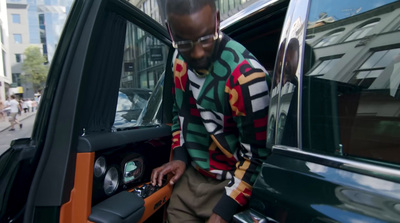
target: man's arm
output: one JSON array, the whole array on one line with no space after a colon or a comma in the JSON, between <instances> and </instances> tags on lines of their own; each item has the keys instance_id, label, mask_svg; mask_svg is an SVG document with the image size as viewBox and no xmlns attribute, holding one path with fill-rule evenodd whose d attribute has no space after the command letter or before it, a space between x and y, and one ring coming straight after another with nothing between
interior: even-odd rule
<instances>
[{"instance_id":1,"label":"man's arm","mask_svg":"<svg viewBox=\"0 0 400 223\"><path fill-rule=\"evenodd\" d=\"M180 60L175 59L173 68L174 74L174 85L172 90L173 94L174 101L173 108L173 117L171 129L172 135L172 146L171 144L172 161L165 164L160 167L153 170L152 173L151 180L153 185L157 184L161 185L162 180L164 176L169 173L172 173L173 176L170 181L170 184L174 184L183 174L189 162L189 157L187 153L182 146L183 142L181 136L181 130L179 116L179 108L178 103L182 106L182 102L187 78L186 65Z\"/></svg>"},{"instance_id":2,"label":"man's arm","mask_svg":"<svg viewBox=\"0 0 400 223\"><path fill-rule=\"evenodd\" d=\"M236 124L239 133L240 151L234 151L238 157L238 161L234 173L234 177L226 188L226 192L214 209L214 212L226 220L229 221L239 206L245 205L251 195L253 185L261 168L261 164L267 155L266 144L267 117L268 113L269 100L269 96L266 73L261 69L255 68L247 61L243 61L233 72L230 78L227 82L225 90L229 98L229 102L232 112L232 117Z\"/></svg>"}]
</instances>

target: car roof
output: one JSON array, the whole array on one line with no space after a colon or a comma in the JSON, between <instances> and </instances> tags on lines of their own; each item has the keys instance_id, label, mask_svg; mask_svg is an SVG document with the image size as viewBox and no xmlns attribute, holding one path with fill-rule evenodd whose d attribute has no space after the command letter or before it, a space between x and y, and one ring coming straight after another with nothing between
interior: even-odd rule
<instances>
[{"instance_id":1,"label":"car roof","mask_svg":"<svg viewBox=\"0 0 400 223\"><path fill-rule=\"evenodd\" d=\"M245 8L237 13L222 21L221 22L221 29L223 29L234 24L235 23L239 21L247 18L250 17L266 7L273 5L278 2L285 1L283 0L259 0Z\"/></svg>"}]
</instances>

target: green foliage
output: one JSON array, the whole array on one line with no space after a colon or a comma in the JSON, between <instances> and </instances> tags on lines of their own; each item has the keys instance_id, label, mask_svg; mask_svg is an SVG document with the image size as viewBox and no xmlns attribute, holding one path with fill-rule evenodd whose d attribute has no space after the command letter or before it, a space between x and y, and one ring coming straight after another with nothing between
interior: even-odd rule
<instances>
[{"instance_id":1,"label":"green foliage","mask_svg":"<svg viewBox=\"0 0 400 223\"><path fill-rule=\"evenodd\" d=\"M46 81L49 68L49 66L45 65L46 59L42 54L40 48L36 46L29 46L24 52L25 57L22 65L22 69L24 73L21 77L22 81L26 82L24 83L29 83L29 82L33 84L34 91L36 92L44 87Z\"/></svg>"}]
</instances>

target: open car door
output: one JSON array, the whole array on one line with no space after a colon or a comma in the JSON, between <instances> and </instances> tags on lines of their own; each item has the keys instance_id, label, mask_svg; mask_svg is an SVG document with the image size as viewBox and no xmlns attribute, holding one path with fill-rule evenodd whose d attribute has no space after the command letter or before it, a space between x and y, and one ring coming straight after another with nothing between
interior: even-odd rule
<instances>
[{"instance_id":1,"label":"open car door","mask_svg":"<svg viewBox=\"0 0 400 223\"><path fill-rule=\"evenodd\" d=\"M170 91L172 83L170 64L173 52L168 35L164 27L127 1L123 0L76 0L72 7L49 72L46 88L42 97L31 139L13 140L11 148L0 157L0 222L125 222L164 221L163 208L168 201L172 189L168 184L161 187L152 187L149 183L152 169L161 165L169 160L171 140L170 131L172 96ZM142 89L152 92L148 100L138 100L134 96L125 98L129 107L139 107L142 111L133 117L128 114L117 114L117 103L120 89ZM122 127L117 125L119 120L128 119Z\"/></svg>"}]
</instances>

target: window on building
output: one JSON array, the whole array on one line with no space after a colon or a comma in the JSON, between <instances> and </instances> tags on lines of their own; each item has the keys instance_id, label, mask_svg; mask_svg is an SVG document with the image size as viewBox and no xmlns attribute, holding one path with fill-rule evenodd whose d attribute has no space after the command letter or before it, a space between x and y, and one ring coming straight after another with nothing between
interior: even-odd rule
<instances>
[{"instance_id":1,"label":"window on building","mask_svg":"<svg viewBox=\"0 0 400 223\"><path fill-rule=\"evenodd\" d=\"M0 25L0 39L2 44L4 44L3 28L1 24Z\"/></svg>"},{"instance_id":2,"label":"window on building","mask_svg":"<svg viewBox=\"0 0 400 223\"><path fill-rule=\"evenodd\" d=\"M334 43L343 32L346 29L342 28L344 29L339 29L332 32L331 32L325 36L317 43L315 47L321 47L330 45Z\"/></svg>"},{"instance_id":3,"label":"window on building","mask_svg":"<svg viewBox=\"0 0 400 223\"><path fill-rule=\"evenodd\" d=\"M21 23L20 14L12 14L12 23L20 24Z\"/></svg>"},{"instance_id":4,"label":"window on building","mask_svg":"<svg viewBox=\"0 0 400 223\"><path fill-rule=\"evenodd\" d=\"M15 44L16 43L17 44L21 44L22 42L22 35L20 34L13 34Z\"/></svg>"},{"instance_id":5,"label":"window on building","mask_svg":"<svg viewBox=\"0 0 400 223\"><path fill-rule=\"evenodd\" d=\"M311 72L306 75L310 76L322 76L329 72L332 68L334 68L338 61L340 60L341 56L332 56L334 57L325 58L321 59L321 61Z\"/></svg>"},{"instance_id":6,"label":"window on building","mask_svg":"<svg viewBox=\"0 0 400 223\"><path fill-rule=\"evenodd\" d=\"M311 34L306 36L306 40L312 39L316 36Z\"/></svg>"},{"instance_id":7,"label":"window on building","mask_svg":"<svg viewBox=\"0 0 400 223\"><path fill-rule=\"evenodd\" d=\"M390 63L397 58L400 62L400 48L394 48L396 49L391 49L379 51L374 52L361 66L358 70L355 71L355 74L351 82L351 83L356 84L365 88L369 88L370 86L374 88L388 88L389 84L388 80L384 81L379 81L380 77L383 73L383 72ZM371 85L374 83L374 86ZM377 83L373 82L377 81Z\"/></svg>"},{"instance_id":8,"label":"window on building","mask_svg":"<svg viewBox=\"0 0 400 223\"><path fill-rule=\"evenodd\" d=\"M6 66L6 58L5 60L6 56L6 53L3 49L2 52L2 58L3 68L4 76L7 77Z\"/></svg>"},{"instance_id":9,"label":"window on building","mask_svg":"<svg viewBox=\"0 0 400 223\"><path fill-rule=\"evenodd\" d=\"M358 27L346 38L345 42L359 39L363 38L369 34L372 29L373 29L375 25L379 23L379 19L375 20L372 20Z\"/></svg>"},{"instance_id":10,"label":"window on building","mask_svg":"<svg viewBox=\"0 0 400 223\"><path fill-rule=\"evenodd\" d=\"M12 73L12 82L17 84L17 86L21 86L21 79L20 77L21 73Z\"/></svg>"},{"instance_id":11,"label":"window on building","mask_svg":"<svg viewBox=\"0 0 400 223\"><path fill-rule=\"evenodd\" d=\"M22 61L22 54L15 54L15 59L17 63L21 63Z\"/></svg>"}]
</instances>

